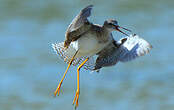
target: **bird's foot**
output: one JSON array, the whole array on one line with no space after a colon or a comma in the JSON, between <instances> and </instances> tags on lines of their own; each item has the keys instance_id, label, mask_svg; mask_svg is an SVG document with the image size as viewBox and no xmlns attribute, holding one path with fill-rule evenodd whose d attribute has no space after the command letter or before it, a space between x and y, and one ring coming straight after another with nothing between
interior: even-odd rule
<instances>
[{"instance_id":1,"label":"bird's foot","mask_svg":"<svg viewBox=\"0 0 174 110\"><path fill-rule=\"evenodd\" d=\"M54 96L58 95L59 97L60 90L62 83L61 81L58 86L57 87L57 88L54 93Z\"/></svg>"},{"instance_id":2,"label":"bird's foot","mask_svg":"<svg viewBox=\"0 0 174 110\"><path fill-rule=\"evenodd\" d=\"M78 104L79 96L80 92L79 89L77 89L76 94L73 101L73 106L75 103L75 110L78 106Z\"/></svg>"}]
</instances>

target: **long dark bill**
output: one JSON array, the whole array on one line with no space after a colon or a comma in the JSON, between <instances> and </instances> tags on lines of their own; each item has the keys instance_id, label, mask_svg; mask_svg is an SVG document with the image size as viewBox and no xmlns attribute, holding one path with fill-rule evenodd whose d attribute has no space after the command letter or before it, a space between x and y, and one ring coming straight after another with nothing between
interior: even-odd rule
<instances>
[{"instance_id":1,"label":"long dark bill","mask_svg":"<svg viewBox=\"0 0 174 110\"><path fill-rule=\"evenodd\" d=\"M118 28L120 28L130 32L132 31L123 27L117 26L115 26L115 29L120 32L126 35L127 36L129 35L125 33Z\"/></svg>"}]
</instances>

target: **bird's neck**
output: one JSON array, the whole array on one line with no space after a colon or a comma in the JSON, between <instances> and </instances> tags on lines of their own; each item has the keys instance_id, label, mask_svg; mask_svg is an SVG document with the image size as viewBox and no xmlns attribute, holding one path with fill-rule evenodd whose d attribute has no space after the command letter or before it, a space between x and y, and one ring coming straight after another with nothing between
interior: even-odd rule
<instances>
[{"instance_id":1,"label":"bird's neck","mask_svg":"<svg viewBox=\"0 0 174 110\"><path fill-rule=\"evenodd\" d=\"M100 28L100 31L97 36L99 37L99 41L102 42L109 42L107 41L111 38L109 38L111 33L110 32L110 31L103 26Z\"/></svg>"},{"instance_id":2,"label":"bird's neck","mask_svg":"<svg viewBox=\"0 0 174 110\"><path fill-rule=\"evenodd\" d=\"M104 25L102 27L104 32L105 31L106 33L110 33L114 30L107 27Z\"/></svg>"},{"instance_id":3,"label":"bird's neck","mask_svg":"<svg viewBox=\"0 0 174 110\"><path fill-rule=\"evenodd\" d=\"M102 29L103 33L108 34L109 34L113 31L111 30L104 25L103 24Z\"/></svg>"}]
</instances>

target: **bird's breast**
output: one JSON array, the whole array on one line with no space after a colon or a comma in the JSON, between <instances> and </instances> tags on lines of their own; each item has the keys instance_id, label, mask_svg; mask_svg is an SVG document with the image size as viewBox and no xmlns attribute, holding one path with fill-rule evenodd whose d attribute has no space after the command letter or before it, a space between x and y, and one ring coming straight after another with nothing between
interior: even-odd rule
<instances>
[{"instance_id":1,"label":"bird's breast","mask_svg":"<svg viewBox=\"0 0 174 110\"><path fill-rule=\"evenodd\" d=\"M86 34L82 36L77 40L71 43L71 44L73 47L74 48L77 50L79 50L78 55L77 53L77 57L86 56L91 56L97 53L103 49L108 43L106 42L100 42L97 37L98 36L96 36L92 34Z\"/></svg>"}]
</instances>

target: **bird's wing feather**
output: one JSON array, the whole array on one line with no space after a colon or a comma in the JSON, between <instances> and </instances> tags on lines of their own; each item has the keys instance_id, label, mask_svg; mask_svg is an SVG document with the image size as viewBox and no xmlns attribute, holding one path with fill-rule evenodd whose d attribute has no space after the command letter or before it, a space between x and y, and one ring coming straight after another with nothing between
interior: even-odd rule
<instances>
[{"instance_id":1,"label":"bird's wing feather","mask_svg":"<svg viewBox=\"0 0 174 110\"><path fill-rule=\"evenodd\" d=\"M122 39L119 41L114 45L114 43L111 43L100 52L98 57L96 61L94 70L97 70L101 68L106 66L110 66L115 65L118 61L125 62L130 61L140 56L142 56L148 53L152 47L148 42L136 35L129 35L131 36L125 38L127 39L122 45ZM120 45L119 46L119 47L116 46ZM123 39L125 39L124 37Z\"/></svg>"},{"instance_id":2,"label":"bird's wing feather","mask_svg":"<svg viewBox=\"0 0 174 110\"><path fill-rule=\"evenodd\" d=\"M65 39L64 46L67 47L69 46L72 41L75 41L88 31L91 27L92 25L93 24L89 22L87 18L91 15L91 12L93 5L90 5L80 11L80 13L76 16L68 27L65 35Z\"/></svg>"},{"instance_id":3,"label":"bird's wing feather","mask_svg":"<svg viewBox=\"0 0 174 110\"><path fill-rule=\"evenodd\" d=\"M119 61L124 62L130 61L140 56L142 56L148 53L149 53L150 49L151 51L152 45L150 45L147 41L142 38L141 38L137 35L131 35L128 37L127 38L126 42L125 42L120 46L119 50L123 52L124 54L125 55L120 55L118 59ZM121 42L122 38L121 40L118 42Z\"/></svg>"},{"instance_id":4,"label":"bird's wing feather","mask_svg":"<svg viewBox=\"0 0 174 110\"><path fill-rule=\"evenodd\" d=\"M87 18L91 15L91 12L93 5L90 5L81 10L79 14L75 17L69 26L67 30L69 31L67 32L72 32L78 29L83 25L84 25L85 22L88 22Z\"/></svg>"},{"instance_id":5,"label":"bird's wing feather","mask_svg":"<svg viewBox=\"0 0 174 110\"><path fill-rule=\"evenodd\" d=\"M111 43L101 51L98 53L98 56L95 63L95 67L94 70L98 70L103 67L107 66L111 66L116 64L118 62L117 57L115 52L118 52L116 51L117 49L113 43Z\"/></svg>"}]
</instances>

